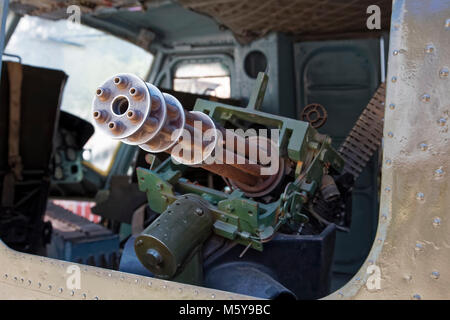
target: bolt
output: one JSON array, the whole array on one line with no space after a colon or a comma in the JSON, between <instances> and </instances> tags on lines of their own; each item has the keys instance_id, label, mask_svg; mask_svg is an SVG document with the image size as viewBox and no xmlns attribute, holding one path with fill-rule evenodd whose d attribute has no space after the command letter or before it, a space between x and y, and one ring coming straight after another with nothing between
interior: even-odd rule
<instances>
[{"instance_id":1,"label":"bolt","mask_svg":"<svg viewBox=\"0 0 450 320\"><path fill-rule=\"evenodd\" d=\"M143 240L139 239L141 240L139 240L136 242L136 246L141 246L143 244Z\"/></svg>"},{"instance_id":2,"label":"bolt","mask_svg":"<svg viewBox=\"0 0 450 320\"><path fill-rule=\"evenodd\" d=\"M195 211L197 215L202 216L204 212L203 211L201 208L196 208Z\"/></svg>"},{"instance_id":3,"label":"bolt","mask_svg":"<svg viewBox=\"0 0 450 320\"><path fill-rule=\"evenodd\" d=\"M148 263L152 266L156 266L162 263L163 259L163 258L159 252L155 249L151 248L152 249L148 249L146 253Z\"/></svg>"}]
</instances>

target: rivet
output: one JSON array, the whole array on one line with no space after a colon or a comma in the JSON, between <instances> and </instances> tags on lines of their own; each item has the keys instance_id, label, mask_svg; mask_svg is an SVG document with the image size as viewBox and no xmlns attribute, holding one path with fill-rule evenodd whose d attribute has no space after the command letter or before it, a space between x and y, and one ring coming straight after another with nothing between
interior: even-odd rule
<instances>
[{"instance_id":1,"label":"rivet","mask_svg":"<svg viewBox=\"0 0 450 320\"><path fill-rule=\"evenodd\" d=\"M429 54L433 53L435 49L433 45L432 44L428 44L427 46L426 44L425 51L425 52Z\"/></svg>"},{"instance_id":2,"label":"rivet","mask_svg":"<svg viewBox=\"0 0 450 320\"><path fill-rule=\"evenodd\" d=\"M445 24L445 28L448 30L450 30L450 19L446 19Z\"/></svg>"},{"instance_id":3,"label":"rivet","mask_svg":"<svg viewBox=\"0 0 450 320\"><path fill-rule=\"evenodd\" d=\"M183 289L181 288L178 289L179 293L182 293Z\"/></svg>"},{"instance_id":4,"label":"rivet","mask_svg":"<svg viewBox=\"0 0 450 320\"><path fill-rule=\"evenodd\" d=\"M8 274L4 274L4 278L7 279L8 278Z\"/></svg>"},{"instance_id":5,"label":"rivet","mask_svg":"<svg viewBox=\"0 0 450 320\"><path fill-rule=\"evenodd\" d=\"M74 296L75 293L73 289L70 293L71 296Z\"/></svg>"},{"instance_id":6,"label":"rivet","mask_svg":"<svg viewBox=\"0 0 450 320\"><path fill-rule=\"evenodd\" d=\"M341 298L344 297L343 293L342 292L338 292L338 296Z\"/></svg>"},{"instance_id":7,"label":"rivet","mask_svg":"<svg viewBox=\"0 0 450 320\"><path fill-rule=\"evenodd\" d=\"M137 284L139 283L139 280L137 279L136 278L134 282Z\"/></svg>"},{"instance_id":8,"label":"rivet","mask_svg":"<svg viewBox=\"0 0 450 320\"><path fill-rule=\"evenodd\" d=\"M211 298L214 299L215 299L216 295L215 297L215 294L211 294Z\"/></svg>"},{"instance_id":9,"label":"rivet","mask_svg":"<svg viewBox=\"0 0 450 320\"><path fill-rule=\"evenodd\" d=\"M377 239L378 244L380 244L384 241L380 238Z\"/></svg>"},{"instance_id":10,"label":"rivet","mask_svg":"<svg viewBox=\"0 0 450 320\"><path fill-rule=\"evenodd\" d=\"M167 289L167 285L163 285L163 287L162 285L163 289Z\"/></svg>"},{"instance_id":11,"label":"rivet","mask_svg":"<svg viewBox=\"0 0 450 320\"><path fill-rule=\"evenodd\" d=\"M448 78L449 74L449 69L447 67L443 67L439 72L439 76L443 79L444 79Z\"/></svg>"},{"instance_id":12,"label":"rivet","mask_svg":"<svg viewBox=\"0 0 450 320\"><path fill-rule=\"evenodd\" d=\"M86 299L87 297L86 293L83 293L82 296L83 299Z\"/></svg>"},{"instance_id":13,"label":"rivet","mask_svg":"<svg viewBox=\"0 0 450 320\"><path fill-rule=\"evenodd\" d=\"M31 280L28 280L28 284L29 286L33 283L32 282Z\"/></svg>"},{"instance_id":14,"label":"rivet","mask_svg":"<svg viewBox=\"0 0 450 320\"><path fill-rule=\"evenodd\" d=\"M52 286L50 285L48 285L48 289L49 291L52 290Z\"/></svg>"},{"instance_id":15,"label":"rivet","mask_svg":"<svg viewBox=\"0 0 450 320\"><path fill-rule=\"evenodd\" d=\"M394 136L393 132L389 131L391 132L388 132L387 136L388 134L388 137L392 138Z\"/></svg>"},{"instance_id":16,"label":"rivet","mask_svg":"<svg viewBox=\"0 0 450 320\"><path fill-rule=\"evenodd\" d=\"M396 81L397 83L397 77L393 76L391 79L391 82L395 83Z\"/></svg>"},{"instance_id":17,"label":"rivet","mask_svg":"<svg viewBox=\"0 0 450 320\"><path fill-rule=\"evenodd\" d=\"M421 143L419 146L419 147L422 151L426 151L428 149L428 145L425 143Z\"/></svg>"},{"instance_id":18,"label":"rivet","mask_svg":"<svg viewBox=\"0 0 450 320\"><path fill-rule=\"evenodd\" d=\"M394 56L397 56L399 52L398 50L394 50L393 53Z\"/></svg>"},{"instance_id":19,"label":"rivet","mask_svg":"<svg viewBox=\"0 0 450 320\"><path fill-rule=\"evenodd\" d=\"M438 271L434 271L431 273L431 277L434 279L438 279L440 277L440 273Z\"/></svg>"},{"instance_id":20,"label":"rivet","mask_svg":"<svg viewBox=\"0 0 450 320\"><path fill-rule=\"evenodd\" d=\"M99 300L99 298L100 297L96 296L92 299L97 300Z\"/></svg>"},{"instance_id":21,"label":"rivet","mask_svg":"<svg viewBox=\"0 0 450 320\"><path fill-rule=\"evenodd\" d=\"M418 251L424 250L422 249L424 248L422 243L417 242L415 246L415 250Z\"/></svg>"},{"instance_id":22,"label":"rivet","mask_svg":"<svg viewBox=\"0 0 450 320\"><path fill-rule=\"evenodd\" d=\"M62 287L61 289L60 287L58 290L59 293L62 293L63 291Z\"/></svg>"},{"instance_id":23,"label":"rivet","mask_svg":"<svg viewBox=\"0 0 450 320\"><path fill-rule=\"evenodd\" d=\"M198 295L199 294L198 290L194 290L194 295Z\"/></svg>"},{"instance_id":24,"label":"rivet","mask_svg":"<svg viewBox=\"0 0 450 320\"><path fill-rule=\"evenodd\" d=\"M420 192L419 191L416 195L416 199L422 201L424 200L424 193Z\"/></svg>"},{"instance_id":25,"label":"rivet","mask_svg":"<svg viewBox=\"0 0 450 320\"><path fill-rule=\"evenodd\" d=\"M43 285L39 282L38 285L39 288Z\"/></svg>"},{"instance_id":26,"label":"rivet","mask_svg":"<svg viewBox=\"0 0 450 320\"><path fill-rule=\"evenodd\" d=\"M437 227L440 226L441 222L441 219L439 217L435 217L434 219L433 217L433 226Z\"/></svg>"},{"instance_id":27,"label":"rivet","mask_svg":"<svg viewBox=\"0 0 450 320\"><path fill-rule=\"evenodd\" d=\"M445 126L447 122L448 121L444 118L440 118L438 121L438 124L441 126Z\"/></svg>"},{"instance_id":28,"label":"rivet","mask_svg":"<svg viewBox=\"0 0 450 320\"><path fill-rule=\"evenodd\" d=\"M391 188L389 187L387 187L384 189L386 193L389 193L391 190Z\"/></svg>"},{"instance_id":29,"label":"rivet","mask_svg":"<svg viewBox=\"0 0 450 320\"><path fill-rule=\"evenodd\" d=\"M16 276L13 278L15 282L16 280L17 282L18 278Z\"/></svg>"},{"instance_id":30,"label":"rivet","mask_svg":"<svg viewBox=\"0 0 450 320\"><path fill-rule=\"evenodd\" d=\"M429 102L431 98L430 95L425 93L425 94L422 95L421 100L424 102Z\"/></svg>"},{"instance_id":31,"label":"rivet","mask_svg":"<svg viewBox=\"0 0 450 320\"><path fill-rule=\"evenodd\" d=\"M151 287L152 286L152 282L150 281L146 284Z\"/></svg>"},{"instance_id":32,"label":"rivet","mask_svg":"<svg viewBox=\"0 0 450 320\"><path fill-rule=\"evenodd\" d=\"M421 296L418 294L414 294L413 297L414 300L421 300Z\"/></svg>"},{"instance_id":33,"label":"rivet","mask_svg":"<svg viewBox=\"0 0 450 320\"><path fill-rule=\"evenodd\" d=\"M387 214L383 214L382 217L383 221L386 221L388 217Z\"/></svg>"},{"instance_id":34,"label":"rivet","mask_svg":"<svg viewBox=\"0 0 450 320\"><path fill-rule=\"evenodd\" d=\"M395 109L395 104L391 103L389 106L390 109L393 110Z\"/></svg>"},{"instance_id":35,"label":"rivet","mask_svg":"<svg viewBox=\"0 0 450 320\"><path fill-rule=\"evenodd\" d=\"M385 161L385 163L389 168L392 164L392 160L388 159Z\"/></svg>"}]
</instances>

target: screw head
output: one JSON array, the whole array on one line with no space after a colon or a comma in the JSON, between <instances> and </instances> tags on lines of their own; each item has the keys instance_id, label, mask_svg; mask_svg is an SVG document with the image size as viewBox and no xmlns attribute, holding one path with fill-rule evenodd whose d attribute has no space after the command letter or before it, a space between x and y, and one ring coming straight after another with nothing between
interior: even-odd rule
<instances>
[{"instance_id":1,"label":"screw head","mask_svg":"<svg viewBox=\"0 0 450 320\"><path fill-rule=\"evenodd\" d=\"M151 248L149 249L148 249L146 253L147 260L151 266L156 266L162 263L163 259L163 258L159 252L155 249Z\"/></svg>"}]
</instances>

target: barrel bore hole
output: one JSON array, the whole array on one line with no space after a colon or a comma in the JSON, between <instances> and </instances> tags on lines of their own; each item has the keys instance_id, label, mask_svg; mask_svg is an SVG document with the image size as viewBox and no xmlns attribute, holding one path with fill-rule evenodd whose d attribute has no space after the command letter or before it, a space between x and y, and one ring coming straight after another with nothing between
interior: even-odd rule
<instances>
[{"instance_id":1,"label":"barrel bore hole","mask_svg":"<svg viewBox=\"0 0 450 320\"><path fill-rule=\"evenodd\" d=\"M121 80L119 77L115 77L114 79L114 83L117 84L118 84L122 81Z\"/></svg>"},{"instance_id":2,"label":"barrel bore hole","mask_svg":"<svg viewBox=\"0 0 450 320\"><path fill-rule=\"evenodd\" d=\"M116 123L110 122L108 125L108 126L110 129L114 129L116 125L114 124Z\"/></svg>"},{"instance_id":3,"label":"barrel bore hole","mask_svg":"<svg viewBox=\"0 0 450 320\"><path fill-rule=\"evenodd\" d=\"M135 88L131 88L129 91L131 95L134 95L136 93L136 89Z\"/></svg>"},{"instance_id":4,"label":"barrel bore hole","mask_svg":"<svg viewBox=\"0 0 450 320\"><path fill-rule=\"evenodd\" d=\"M119 116L125 114L129 107L129 103L128 99L124 96L119 96L115 98L112 103L112 110L115 114Z\"/></svg>"},{"instance_id":5,"label":"barrel bore hole","mask_svg":"<svg viewBox=\"0 0 450 320\"><path fill-rule=\"evenodd\" d=\"M93 117L96 119L99 118L100 114L98 111L96 111L93 113Z\"/></svg>"},{"instance_id":6,"label":"barrel bore hole","mask_svg":"<svg viewBox=\"0 0 450 320\"><path fill-rule=\"evenodd\" d=\"M101 96L103 92L103 90L99 88L99 90L98 88L96 92L97 96Z\"/></svg>"}]
</instances>

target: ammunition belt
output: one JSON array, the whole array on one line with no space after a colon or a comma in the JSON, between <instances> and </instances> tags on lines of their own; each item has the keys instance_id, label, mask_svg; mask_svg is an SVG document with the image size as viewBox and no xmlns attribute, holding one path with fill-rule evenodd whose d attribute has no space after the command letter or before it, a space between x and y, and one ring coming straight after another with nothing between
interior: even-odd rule
<instances>
[{"instance_id":1,"label":"ammunition belt","mask_svg":"<svg viewBox=\"0 0 450 320\"><path fill-rule=\"evenodd\" d=\"M338 150L344 159L345 160L344 173L348 172L352 174L356 179L362 171L372 156L374 152L378 149L381 144L383 133L383 128L385 96L385 85L383 82L377 90L357 121L347 137Z\"/></svg>"}]
</instances>

